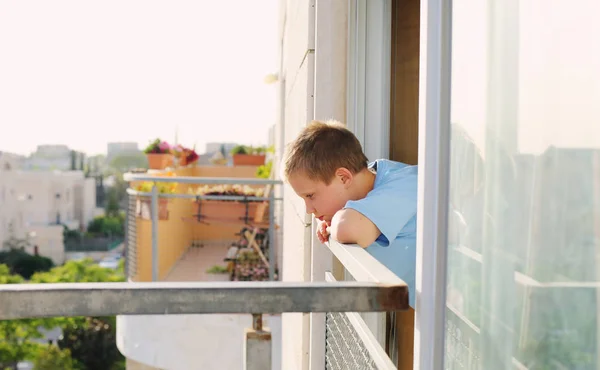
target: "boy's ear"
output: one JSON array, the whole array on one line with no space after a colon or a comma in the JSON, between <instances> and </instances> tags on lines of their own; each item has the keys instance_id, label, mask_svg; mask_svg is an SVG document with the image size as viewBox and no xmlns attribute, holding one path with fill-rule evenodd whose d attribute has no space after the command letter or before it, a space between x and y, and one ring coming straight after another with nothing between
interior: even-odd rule
<instances>
[{"instance_id":1,"label":"boy's ear","mask_svg":"<svg viewBox=\"0 0 600 370\"><path fill-rule=\"evenodd\" d=\"M352 182L353 177L352 172L347 169L343 167L341 167L337 169L335 174L336 176L342 183L343 184L347 186Z\"/></svg>"}]
</instances>

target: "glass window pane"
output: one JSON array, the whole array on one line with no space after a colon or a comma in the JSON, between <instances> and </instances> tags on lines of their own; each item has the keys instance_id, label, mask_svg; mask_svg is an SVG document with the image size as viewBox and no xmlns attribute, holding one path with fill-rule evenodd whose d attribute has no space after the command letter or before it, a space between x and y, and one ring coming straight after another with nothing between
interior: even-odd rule
<instances>
[{"instance_id":1,"label":"glass window pane","mask_svg":"<svg viewBox=\"0 0 600 370\"><path fill-rule=\"evenodd\" d=\"M600 277L600 41L600 2L596 0L453 0L452 16L451 167L445 364L447 369L598 369L600 323L598 316L600 298L597 287Z\"/></svg>"}]
</instances>

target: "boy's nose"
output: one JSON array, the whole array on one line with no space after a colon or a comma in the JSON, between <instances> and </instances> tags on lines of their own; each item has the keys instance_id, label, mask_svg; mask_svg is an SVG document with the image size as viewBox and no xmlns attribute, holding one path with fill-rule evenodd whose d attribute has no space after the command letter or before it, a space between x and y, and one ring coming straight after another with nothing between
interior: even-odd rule
<instances>
[{"instance_id":1,"label":"boy's nose","mask_svg":"<svg viewBox=\"0 0 600 370\"><path fill-rule=\"evenodd\" d=\"M314 207L307 202L305 202L306 213L309 214L313 214L315 211Z\"/></svg>"}]
</instances>

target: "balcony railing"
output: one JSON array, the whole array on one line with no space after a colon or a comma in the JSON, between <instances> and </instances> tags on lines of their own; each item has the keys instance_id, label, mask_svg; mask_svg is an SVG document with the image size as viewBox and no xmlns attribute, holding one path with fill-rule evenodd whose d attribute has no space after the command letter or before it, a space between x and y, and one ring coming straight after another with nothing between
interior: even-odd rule
<instances>
[{"instance_id":1,"label":"balcony railing","mask_svg":"<svg viewBox=\"0 0 600 370\"><path fill-rule=\"evenodd\" d=\"M404 348L399 338L398 328L400 324L406 324L407 320L398 321L397 311L392 310L388 312L366 312L360 315L353 313L348 313L344 315L328 313L326 317L326 357L327 369L357 368L378 369L393 369L400 368L401 356L412 352L412 348ZM335 241L329 241L327 246L337 260L345 269L339 278L348 281L368 282L377 284L385 282L396 284L405 284L401 279L371 255L363 248L357 245L349 245L341 244ZM344 353L349 352L351 348L360 349L361 353L369 348L373 353L369 358L380 358L384 365L380 364L375 368L370 364L361 362L361 357L356 358L351 367L347 362L347 356L343 356ZM359 342L348 343L356 335L348 335L353 332L363 332ZM333 274L327 273L327 281L335 281ZM332 345L332 343L346 343L341 348ZM406 311L408 307L398 311ZM335 337L344 337L339 340Z\"/></svg>"},{"instance_id":2,"label":"balcony railing","mask_svg":"<svg viewBox=\"0 0 600 370\"><path fill-rule=\"evenodd\" d=\"M165 268L161 262L173 256L161 257L165 249L172 251L179 248L174 238L184 235L189 226L182 223L183 214L197 225L209 220L210 215L191 209L192 201L216 201L261 202L267 204L268 244L267 262L272 265L269 271L269 278L275 281L276 249L274 245L276 221L274 216L276 198L272 190L263 197L223 196L186 194L182 192L175 194L159 194L156 185L151 192L141 192L129 189L129 208L127 220L127 272L131 281L162 281L169 267ZM343 303L339 309L311 307L305 309L277 310L265 310L264 306L244 309L249 313L302 312L325 312L323 331L325 340L323 344L325 355L324 361L327 369L397 369L400 355L397 328L397 311L408 310L408 292L406 288L402 294L391 298L396 301L385 310L354 309L352 305ZM325 282L312 284L341 288L343 284L370 284L377 286L406 287L405 283L361 247L329 242L329 249L344 268L342 276L328 273L322 277ZM211 184L235 184L255 186L277 186L281 181L245 178L201 177L168 177L128 174L124 178L133 184L141 181L164 182L175 182L192 186ZM170 198L176 202L187 202L186 211L172 214L172 223L179 223L182 229L168 230L164 228L167 223L161 221L160 201ZM147 220L140 221L139 198L149 199ZM240 313L241 307L232 311L224 306L213 307L213 313ZM275 293L265 290L258 297L267 298ZM239 224L248 224L251 217L247 214ZM333 297L346 301L340 290ZM329 304L324 300L319 307L324 307ZM339 280L354 280L354 282L335 282ZM240 297L239 303L243 308L244 299ZM228 287L235 288L238 284L228 284ZM171 243L168 248L164 248L163 243ZM347 290L345 294L357 294Z\"/></svg>"},{"instance_id":3,"label":"balcony railing","mask_svg":"<svg viewBox=\"0 0 600 370\"><path fill-rule=\"evenodd\" d=\"M187 190L196 188L201 185L240 185L258 187L265 187L265 196L213 195L197 195L193 193L180 192L167 194L160 194L156 185L151 192L140 192L131 188L127 190L129 201L126 230L127 266L127 274L130 279L140 281L159 281L172 267L173 261L161 265L160 257L161 253L160 241L178 244L170 249L183 252L194 244L203 242L191 236L185 236L186 231L213 223L218 224L228 223L237 225L238 230L244 226L254 227L258 225L268 230L268 254L260 256L268 266L269 280L274 280L277 269L276 249L274 245L275 235L275 201L281 200L276 198L272 188L282 181L250 178L200 177L179 176L175 177L153 176L142 174L125 174L124 179L130 182L176 183L187 186ZM178 203L178 212L174 212L173 220L168 220L172 224L177 225L178 229L164 229L166 235L161 235L161 202L166 200L187 201L185 207ZM210 211L220 211L215 207L208 208L210 201L221 202L218 206L223 209L234 203L245 205L245 213L240 217L233 217L226 221L213 217ZM147 217L150 226L139 231L140 206L147 208ZM150 255L142 257L140 251L140 244L150 244ZM140 263L148 264L149 261L151 273L147 273L146 265L142 267ZM170 260L176 260L181 255L170 256ZM240 211L239 207L233 211ZM140 200L145 203L140 205Z\"/></svg>"},{"instance_id":4,"label":"balcony railing","mask_svg":"<svg viewBox=\"0 0 600 370\"><path fill-rule=\"evenodd\" d=\"M246 330L244 350L244 370L271 370L271 337L267 329L262 327L262 313L308 312L328 312L329 316L337 312L386 312L406 309L408 305L408 288L402 283L336 282L317 283L313 282L300 283L268 282L210 283L205 282L175 283L75 283L53 284L9 284L0 286L0 320L43 317L72 316L148 315L206 314L219 313L248 313L253 315L253 328ZM370 365L369 369L389 369L383 355L375 349L361 351L365 363ZM348 370L359 367L342 367Z\"/></svg>"}]
</instances>

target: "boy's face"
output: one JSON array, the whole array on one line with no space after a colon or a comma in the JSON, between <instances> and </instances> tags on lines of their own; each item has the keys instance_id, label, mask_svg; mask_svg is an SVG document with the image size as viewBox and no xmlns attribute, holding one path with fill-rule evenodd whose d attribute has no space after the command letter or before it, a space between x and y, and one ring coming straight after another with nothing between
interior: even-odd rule
<instances>
[{"instance_id":1,"label":"boy's face","mask_svg":"<svg viewBox=\"0 0 600 370\"><path fill-rule=\"evenodd\" d=\"M306 208L306 213L313 214L319 219L330 222L335 213L343 208L349 199L348 188L348 183L344 177L336 175L329 185L319 180L315 181L310 179L302 173L290 175L288 180L295 193L304 200Z\"/></svg>"}]
</instances>

